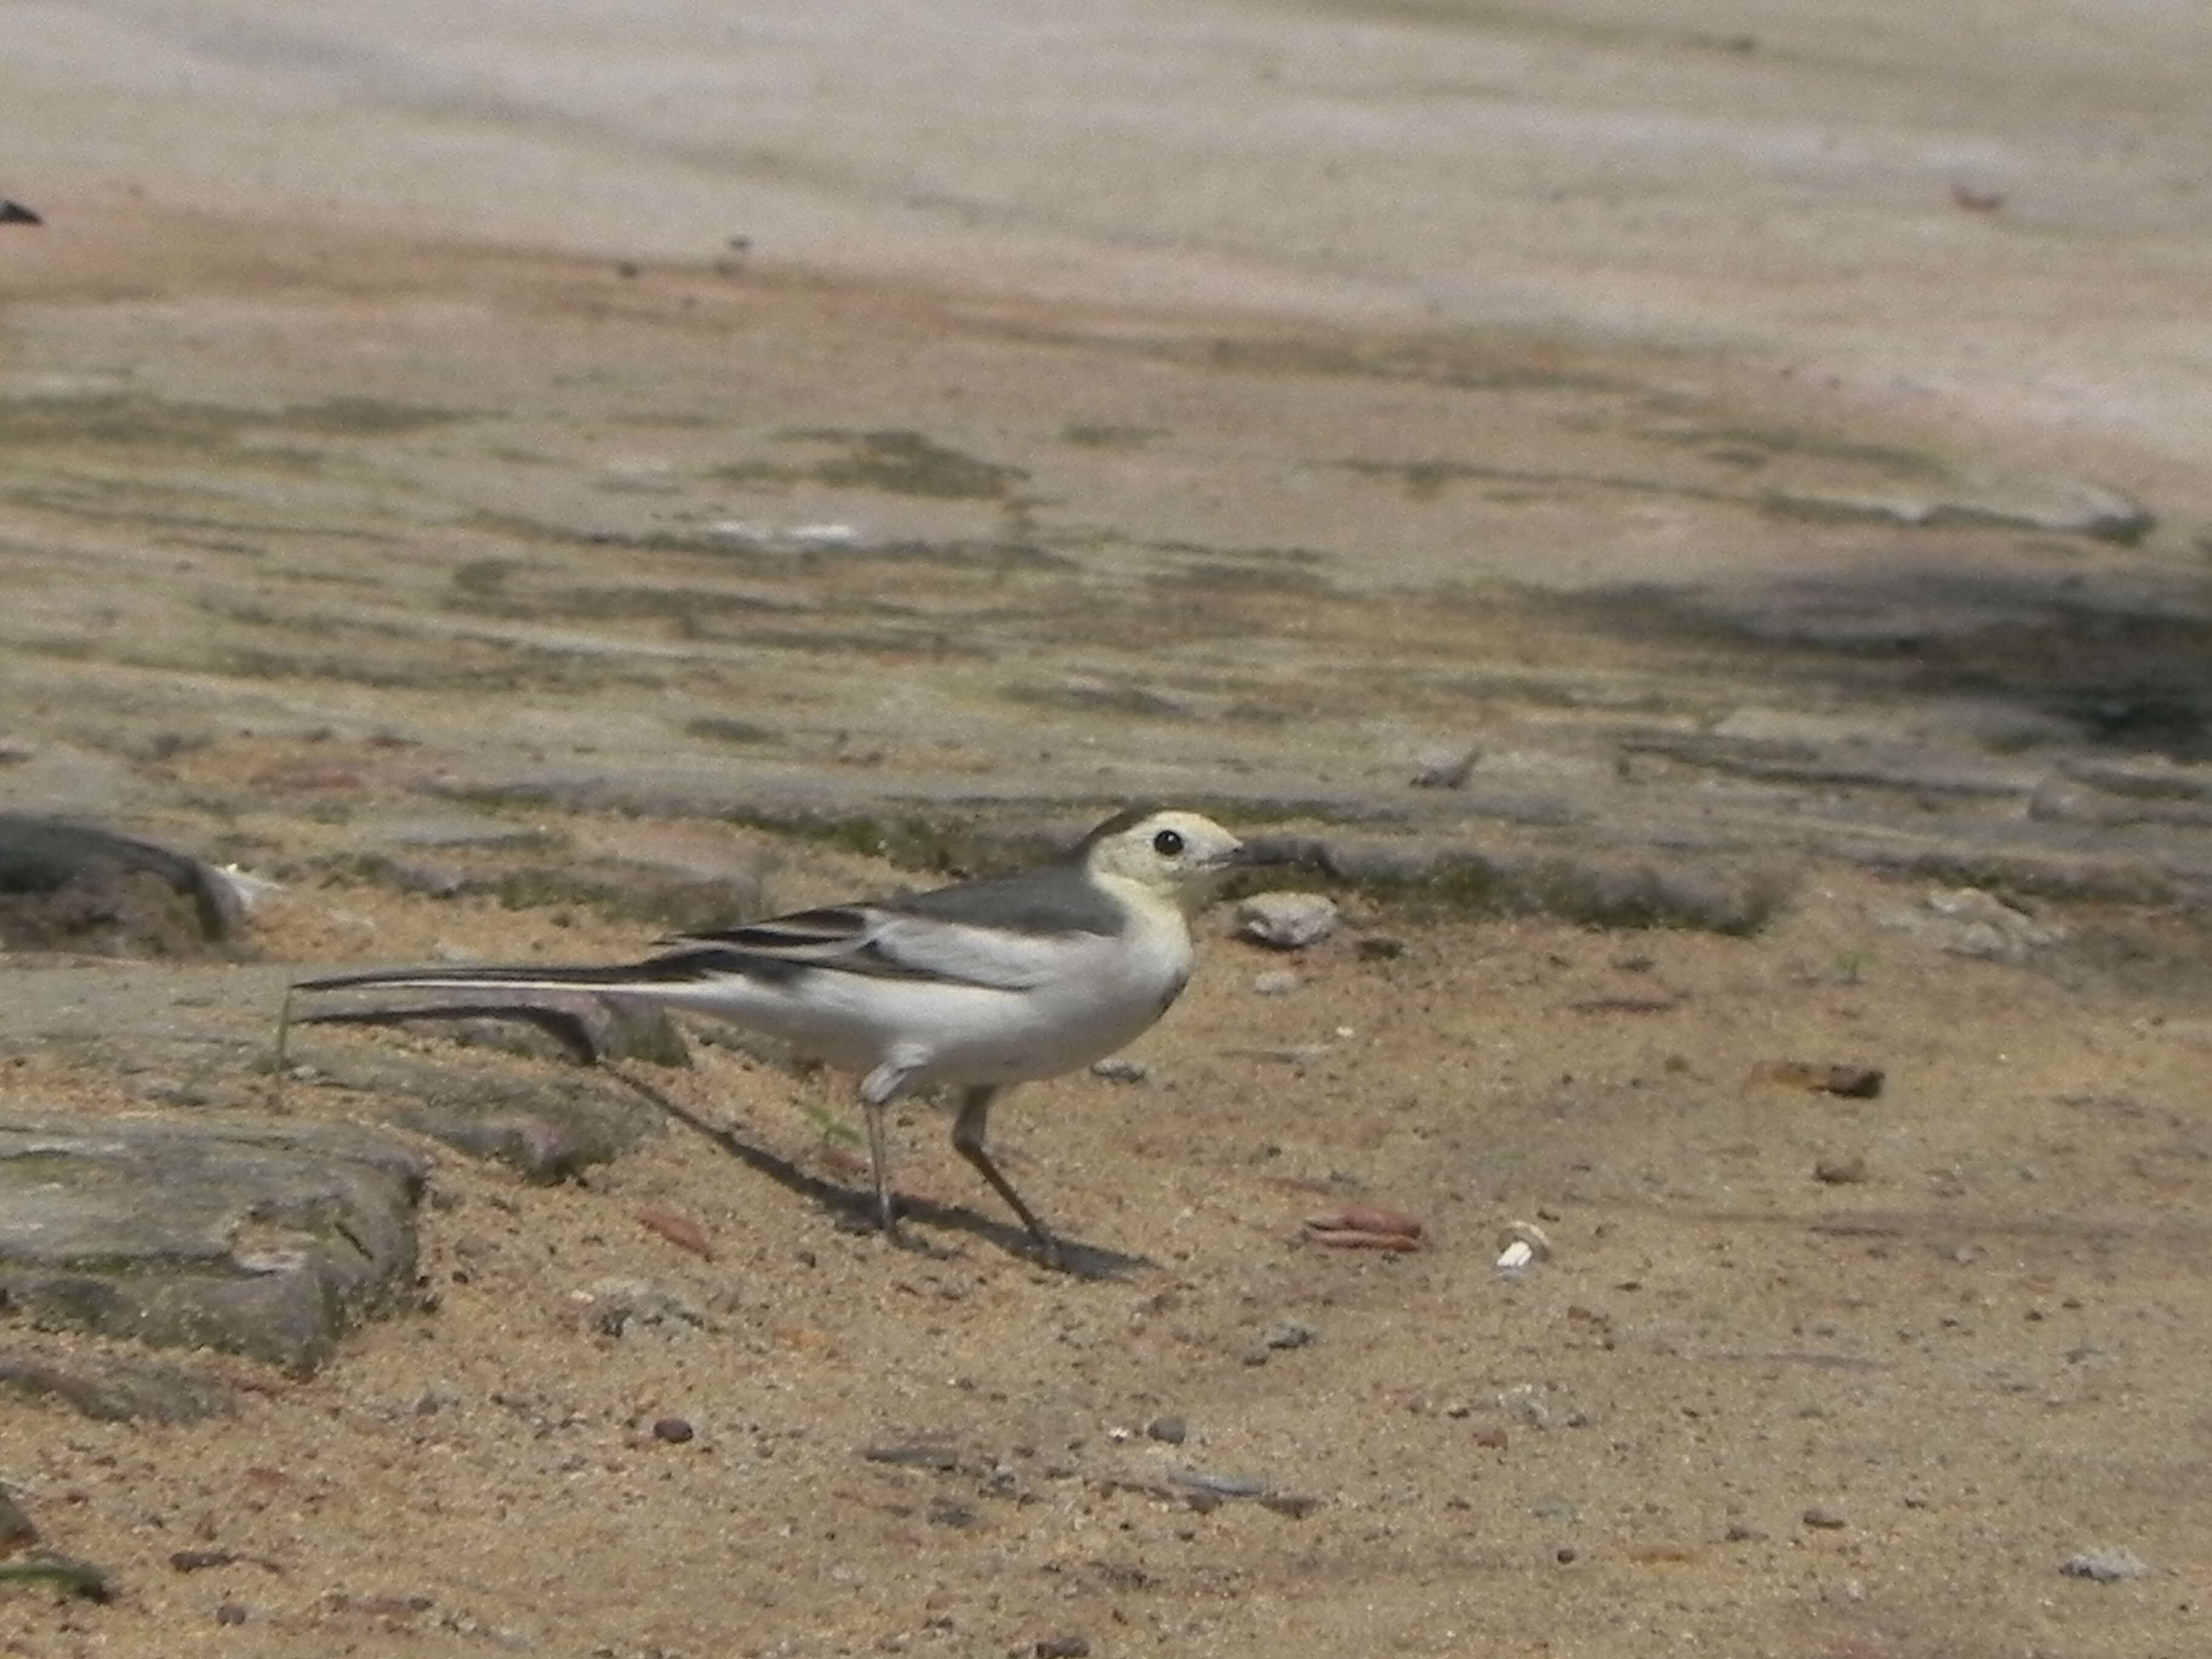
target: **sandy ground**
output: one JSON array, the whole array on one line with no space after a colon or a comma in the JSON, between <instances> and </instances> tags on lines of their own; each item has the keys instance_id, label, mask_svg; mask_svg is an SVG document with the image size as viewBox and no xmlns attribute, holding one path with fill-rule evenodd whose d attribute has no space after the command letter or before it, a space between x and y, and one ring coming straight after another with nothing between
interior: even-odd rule
<instances>
[{"instance_id":1,"label":"sandy ground","mask_svg":"<svg viewBox=\"0 0 2212 1659\"><path fill-rule=\"evenodd\" d=\"M921 1106L898 1115L901 1190L942 1205L899 1251L730 1157L721 1133L859 1190L842 1088L702 1047L695 1071L639 1073L699 1120L574 1184L543 1188L442 1151L423 1224L425 1310L363 1329L313 1381L252 1375L236 1421L183 1429L92 1424L55 1407L0 1401L0 1469L58 1547L105 1565L122 1591L107 1607L9 1594L7 1653L1009 1653L1079 1638L1093 1651L1894 1654L2185 1654L2204 1640L2204 1334L2205 1022L2138 994L1951 957L1874 922L1913 892L1833 871L1755 941L1380 913L1295 960L1292 992L1255 990L1283 958L1215 936L1186 1001L1137 1048L1148 1082L1074 1078L1023 1091L998 1117L1012 1178L1084 1251L1081 1277L1042 1271ZM635 932L580 913L507 913L349 888L289 893L261 934L272 954L327 955L334 911L401 954L456 937L592 956L634 948ZM1425 1221L1425 1249L1391 1256L1302 1243L1301 1219L1353 1200L1391 1205ZM129 1103L122 1082L30 1060L11 1076L10 1097L102 1110ZM684 1310L608 1335L587 1298L611 1280L641 1281ZM1493 1273L1494 1234L1514 1218L1540 1222L1556 1253L1518 1282ZM1879 1066L1878 1097L1811 1093L1770 1062ZM2061 1574L2063 1561L2100 1546L2134 1550L2151 1575L2109 1586ZM1177 1481L1194 1470L1267 1494L1215 1499ZM712 1255L684 1248L649 1212L692 1223ZM315 1091L290 1089L290 1109L344 1110ZM2126 917L2050 914L2090 934Z\"/></svg>"}]
</instances>

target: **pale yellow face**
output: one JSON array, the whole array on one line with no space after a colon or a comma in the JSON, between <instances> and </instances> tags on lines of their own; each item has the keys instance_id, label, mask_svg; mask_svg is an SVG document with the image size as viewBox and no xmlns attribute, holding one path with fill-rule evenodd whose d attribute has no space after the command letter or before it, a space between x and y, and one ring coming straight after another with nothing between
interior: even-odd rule
<instances>
[{"instance_id":1,"label":"pale yellow face","mask_svg":"<svg viewBox=\"0 0 2212 1659\"><path fill-rule=\"evenodd\" d=\"M1095 874L1127 880L1188 911L1194 911L1210 899L1243 852L1243 843L1227 830L1203 816L1182 811L1162 810L1099 842L1091 848L1086 862Z\"/></svg>"}]
</instances>

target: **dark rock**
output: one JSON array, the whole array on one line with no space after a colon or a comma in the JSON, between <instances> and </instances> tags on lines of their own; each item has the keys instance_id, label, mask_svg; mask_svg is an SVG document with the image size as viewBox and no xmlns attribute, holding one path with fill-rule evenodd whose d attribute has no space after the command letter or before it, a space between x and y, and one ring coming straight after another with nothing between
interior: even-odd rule
<instances>
[{"instance_id":1,"label":"dark rock","mask_svg":"<svg viewBox=\"0 0 2212 1659\"><path fill-rule=\"evenodd\" d=\"M940 1443L916 1442L913 1443L886 1443L862 1449L861 1455L867 1461L895 1467L921 1468L945 1474L957 1469L961 1460L956 1449Z\"/></svg>"},{"instance_id":2,"label":"dark rock","mask_svg":"<svg viewBox=\"0 0 2212 1659\"><path fill-rule=\"evenodd\" d=\"M63 949L119 955L186 956L236 938L245 914L236 887L219 872L191 857L153 844L65 820L15 813L0 813L0 941L11 950Z\"/></svg>"},{"instance_id":3,"label":"dark rock","mask_svg":"<svg viewBox=\"0 0 2212 1659\"><path fill-rule=\"evenodd\" d=\"M657 1440L672 1444L687 1443L694 1438L695 1430L688 1420L679 1417L667 1416L655 1420L652 1426L652 1432Z\"/></svg>"},{"instance_id":4,"label":"dark rock","mask_svg":"<svg viewBox=\"0 0 2212 1659\"><path fill-rule=\"evenodd\" d=\"M209 1123L164 1118L109 1119L0 1118L0 1304L27 1314L33 1323L172 1346L216 1347L308 1372L327 1358L340 1334L361 1316L398 1305L410 1297L416 1257L416 1212L428 1170L421 1155L368 1130L292 1120L234 1118Z\"/></svg>"},{"instance_id":5,"label":"dark rock","mask_svg":"<svg viewBox=\"0 0 2212 1659\"><path fill-rule=\"evenodd\" d=\"M690 1054L681 1030L667 1013L629 1000L579 994L520 992L490 997L477 991L460 999L450 997L394 1006L294 1011L291 1024L405 1025L467 1046L589 1065L629 1060L688 1068Z\"/></svg>"},{"instance_id":6,"label":"dark rock","mask_svg":"<svg viewBox=\"0 0 2212 1659\"><path fill-rule=\"evenodd\" d=\"M28 207L13 199L0 199L0 224L37 226L44 223L42 216Z\"/></svg>"},{"instance_id":7,"label":"dark rock","mask_svg":"<svg viewBox=\"0 0 2212 1659\"><path fill-rule=\"evenodd\" d=\"M309 1082L385 1097L393 1101L382 1114L395 1126L428 1135L470 1154L508 1164L534 1181L557 1182L627 1151L659 1127L659 1115L642 1097L590 1073L565 1077L504 1076L485 1066L385 1050L307 1050L293 1044L288 1057L307 1064Z\"/></svg>"},{"instance_id":8,"label":"dark rock","mask_svg":"<svg viewBox=\"0 0 2212 1659\"><path fill-rule=\"evenodd\" d=\"M1171 1472L1167 1478L1170 1483L1177 1487L1220 1498L1257 1498L1267 1489L1264 1482L1247 1477L1221 1474L1194 1468L1185 1468Z\"/></svg>"},{"instance_id":9,"label":"dark rock","mask_svg":"<svg viewBox=\"0 0 2212 1659\"><path fill-rule=\"evenodd\" d=\"M1164 1415L1155 1418L1146 1424L1145 1431L1150 1438L1169 1444L1181 1444L1186 1440L1188 1432L1184 1421L1179 1417Z\"/></svg>"},{"instance_id":10,"label":"dark rock","mask_svg":"<svg viewBox=\"0 0 2212 1659\"><path fill-rule=\"evenodd\" d=\"M3 1487L0 1487L0 1557L7 1556L37 1540L39 1534L34 1524Z\"/></svg>"},{"instance_id":11,"label":"dark rock","mask_svg":"<svg viewBox=\"0 0 2212 1659\"><path fill-rule=\"evenodd\" d=\"M0 1583L47 1583L66 1594L103 1603L112 1600L115 1591L105 1571L96 1565L77 1559L54 1555L37 1555L21 1559L0 1560Z\"/></svg>"},{"instance_id":12,"label":"dark rock","mask_svg":"<svg viewBox=\"0 0 2212 1659\"><path fill-rule=\"evenodd\" d=\"M242 1564L252 1565L271 1572L283 1572L283 1565L272 1559L222 1548L185 1549L173 1552L167 1559L172 1570L180 1574L216 1569Z\"/></svg>"},{"instance_id":13,"label":"dark rock","mask_svg":"<svg viewBox=\"0 0 2212 1659\"><path fill-rule=\"evenodd\" d=\"M1827 1067L1814 1086L1818 1091L1849 1098L1874 1098L1880 1097L1886 1076L1881 1068L1863 1066L1836 1065Z\"/></svg>"},{"instance_id":14,"label":"dark rock","mask_svg":"<svg viewBox=\"0 0 2212 1659\"><path fill-rule=\"evenodd\" d=\"M185 1424L233 1415L235 1410L236 1391L228 1381L213 1374L151 1360L118 1357L40 1353L19 1351L0 1352L0 1385L30 1395L60 1400L94 1420Z\"/></svg>"}]
</instances>

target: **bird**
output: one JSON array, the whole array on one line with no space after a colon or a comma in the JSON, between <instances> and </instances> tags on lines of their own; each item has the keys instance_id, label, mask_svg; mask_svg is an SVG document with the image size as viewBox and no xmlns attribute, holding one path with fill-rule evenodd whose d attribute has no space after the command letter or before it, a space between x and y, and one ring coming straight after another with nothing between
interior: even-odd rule
<instances>
[{"instance_id":1,"label":"bird","mask_svg":"<svg viewBox=\"0 0 2212 1659\"><path fill-rule=\"evenodd\" d=\"M900 896L805 909L722 931L673 936L647 960L617 965L429 967L355 973L299 981L292 989L309 993L370 988L585 992L608 994L719 1018L785 1041L802 1054L860 1074L858 1092L867 1127L877 1220L886 1237L897 1240L884 1120L889 1104L912 1091L939 1085L957 1094L951 1144L1017 1215L1048 1265L1064 1266L1058 1241L1006 1177L985 1145L990 1108L1012 1085L1069 1073L1115 1052L1156 1024L1185 989L1196 960L1189 922L1249 856L1244 842L1218 823L1193 811L1137 805L1100 823L1058 861L1022 872Z\"/></svg>"}]
</instances>

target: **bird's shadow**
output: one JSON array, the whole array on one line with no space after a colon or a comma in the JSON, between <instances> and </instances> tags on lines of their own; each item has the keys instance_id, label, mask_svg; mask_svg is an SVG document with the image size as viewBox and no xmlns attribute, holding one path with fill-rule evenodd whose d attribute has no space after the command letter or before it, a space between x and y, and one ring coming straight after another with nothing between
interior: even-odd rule
<instances>
[{"instance_id":1,"label":"bird's shadow","mask_svg":"<svg viewBox=\"0 0 2212 1659\"><path fill-rule=\"evenodd\" d=\"M725 1126L712 1121L626 1068L607 1066L606 1073L673 1119L693 1130L748 1168L832 1212L842 1230L865 1234L878 1231L872 1194L844 1188L805 1170L789 1159L748 1141ZM896 1200L899 1218L983 1239L1009 1254L1047 1266L1027 1230L982 1217L966 1208L902 1195ZM1157 1265L1148 1259L1071 1240L1059 1237L1060 1268L1072 1277L1087 1280L1120 1279ZM901 1248L939 1259L949 1259L952 1253L902 1230L895 1238Z\"/></svg>"}]
</instances>

